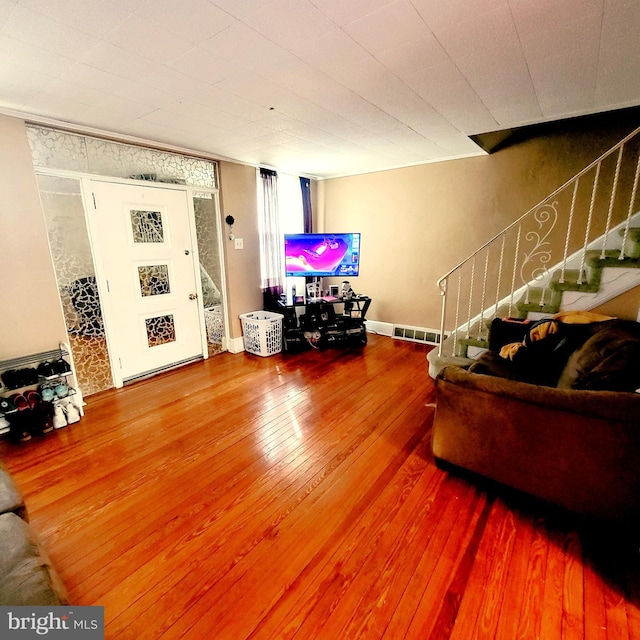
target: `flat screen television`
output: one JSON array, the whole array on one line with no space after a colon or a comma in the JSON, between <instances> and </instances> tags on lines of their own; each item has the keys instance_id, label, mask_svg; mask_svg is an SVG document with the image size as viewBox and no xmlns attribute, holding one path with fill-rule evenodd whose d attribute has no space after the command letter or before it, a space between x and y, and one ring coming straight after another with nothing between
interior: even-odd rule
<instances>
[{"instance_id":1,"label":"flat screen television","mask_svg":"<svg viewBox=\"0 0 640 640\"><path fill-rule=\"evenodd\" d=\"M304 234L285 234L285 276L290 277L300 276L319 277L337 276L342 277L354 277L359 275L360 251L360 233L308 233Z\"/></svg>"}]
</instances>

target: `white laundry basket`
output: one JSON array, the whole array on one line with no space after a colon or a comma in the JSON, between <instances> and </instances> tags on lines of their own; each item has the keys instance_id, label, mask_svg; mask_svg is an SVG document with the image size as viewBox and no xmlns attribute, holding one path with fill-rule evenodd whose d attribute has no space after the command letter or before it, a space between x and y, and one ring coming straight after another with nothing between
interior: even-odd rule
<instances>
[{"instance_id":1,"label":"white laundry basket","mask_svg":"<svg viewBox=\"0 0 640 640\"><path fill-rule=\"evenodd\" d=\"M264 311L257 311L240 315L243 333L245 351L263 357L273 355L282 351L282 331L283 315L276 313Z\"/></svg>"},{"instance_id":2,"label":"white laundry basket","mask_svg":"<svg viewBox=\"0 0 640 640\"><path fill-rule=\"evenodd\" d=\"M224 331L224 326L222 314L222 307L219 305L211 307L204 308L205 321L208 340L210 344L222 344L222 340Z\"/></svg>"}]
</instances>

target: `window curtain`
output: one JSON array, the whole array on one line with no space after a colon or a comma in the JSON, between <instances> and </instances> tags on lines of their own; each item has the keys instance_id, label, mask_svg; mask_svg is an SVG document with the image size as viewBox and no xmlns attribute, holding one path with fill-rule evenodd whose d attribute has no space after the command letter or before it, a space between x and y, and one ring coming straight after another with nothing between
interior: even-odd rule
<instances>
[{"instance_id":1,"label":"window curtain","mask_svg":"<svg viewBox=\"0 0 640 640\"><path fill-rule=\"evenodd\" d=\"M283 263L282 236L278 206L278 177L275 171L264 168L260 168L259 213L261 285L265 299L265 309L273 308L272 299L277 299L282 292L284 267Z\"/></svg>"},{"instance_id":2,"label":"window curtain","mask_svg":"<svg viewBox=\"0 0 640 640\"><path fill-rule=\"evenodd\" d=\"M303 225L304 233L310 233L313 231L312 224L312 212L310 190L310 179L308 178L300 177L300 185L302 197L303 221Z\"/></svg>"},{"instance_id":3,"label":"window curtain","mask_svg":"<svg viewBox=\"0 0 640 640\"><path fill-rule=\"evenodd\" d=\"M261 168L259 172L259 213L261 281L264 310L278 310L277 300L283 292L285 283L289 288L295 287L297 291L303 291L305 286L305 277L285 279L284 250L284 234L306 232L311 230L311 216L310 183L309 179Z\"/></svg>"}]
</instances>

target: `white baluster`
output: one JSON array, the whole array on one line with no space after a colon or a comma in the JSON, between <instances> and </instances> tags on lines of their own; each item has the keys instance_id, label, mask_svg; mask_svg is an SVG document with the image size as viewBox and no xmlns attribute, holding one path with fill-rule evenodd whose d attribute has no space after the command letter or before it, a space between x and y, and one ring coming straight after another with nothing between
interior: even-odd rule
<instances>
[{"instance_id":1,"label":"white baluster","mask_svg":"<svg viewBox=\"0 0 640 640\"><path fill-rule=\"evenodd\" d=\"M504 255L505 243L506 234L503 234L502 239L498 272L498 276L496 292L495 313L497 317L498 308L500 297L500 293L502 272Z\"/></svg>"},{"instance_id":2,"label":"white baluster","mask_svg":"<svg viewBox=\"0 0 640 640\"><path fill-rule=\"evenodd\" d=\"M472 261L471 274L471 278L469 292L468 316L467 321L467 329L466 336L467 340L470 336L472 307L473 297L473 292L475 276L476 255L474 255Z\"/></svg>"},{"instance_id":3,"label":"white baluster","mask_svg":"<svg viewBox=\"0 0 640 640\"><path fill-rule=\"evenodd\" d=\"M440 327L440 339L438 347L438 356L442 356L444 339L446 330L445 327L446 307L447 301L447 293L448 277L438 282L440 290L440 294L442 297L441 320Z\"/></svg>"},{"instance_id":4,"label":"white baluster","mask_svg":"<svg viewBox=\"0 0 640 640\"><path fill-rule=\"evenodd\" d=\"M569 247L569 243L573 221L579 183L579 178L576 177L572 198L566 235L562 268L559 283L565 283L565 276Z\"/></svg>"},{"instance_id":5,"label":"white baluster","mask_svg":"<svg viewBox=\"0 0 640 640\"><path fill-rule=\"evenodd\" d=\"M640 173L640 155L637 161L631 197L630 198L629 208L622 239L622 245L619 257L619 260L624 260L625 256L625 247L630 226L631 217L633 212Z\"/></svg>"},{"instance_id":6,"label":"white baluster","mask_svg":"<svg viewBox=\"0 0 640 640\"><path fill-rule=\"evenodd\" d=\"M513 299L514 293L518 259L519 253L521 234L522 228L520 224L518 227L515 250L514 256L513 271L512 277L510 298L509 307L509 311L508 315L512 316Z\"/></svg>"},{"instance_id":7,"label":"white baluster","mask_svg":"<svg viewBox=\"0 0 640 640\"><path fill-rule=\"evenodd\" d=\"M577 284L579 285L583 284L583 276L585 264L587 247L589 239L594 207L600 172L602 162L599 162L596 167L596 172L595 174L590 205L583 246L582 255Z\"/></svg>"},{"instance_id":8,"label":"white baluster","mask_svg":"<svg viewBox=\"0 0 640 640\"><path fill-rule=\"evenodd\" d=\"M624 145L621 145L619 151L614 176L611 195L604 233L600 259L605 259L606 255L606 247L609 233L616 195L617 195L617 189L624 147Z\"/></svg>"},{"instance_id":9,"label":"white baluster","mask_svg":"<svg viewBox=\"0 0 640 640\"><path fill-rule=\"evenodd\" d=\"M459 326L459 316L461 293L462 269L459 269L458 276L457 296L456 300L456 304L455 321L453 333L453 355L457 355L458 328Z\"/></svg>"},{"instance_id":10,"label":"white baluster","mask_svg":"<svg viewBox=\"0 0 640 640\"><path fill-rule=\"evenodd\" d=\"M487 276L488 272L489 256L489 250L487 247L487 251L485 261L483 279L483 284L481 300L481 307L480 330L480 338L482 338L482 334L484 330L484 314L486 294Z\"/></svg>"}]
</instances>

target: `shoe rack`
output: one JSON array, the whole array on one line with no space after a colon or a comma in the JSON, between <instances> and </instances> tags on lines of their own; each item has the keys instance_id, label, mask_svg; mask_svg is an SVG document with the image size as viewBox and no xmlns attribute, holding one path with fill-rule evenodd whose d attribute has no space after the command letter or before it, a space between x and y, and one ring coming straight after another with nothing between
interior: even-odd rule
<instances>
[{"instance_id":1,"label":"shoe rack","mask_svg":"<svg viewBox=\"0 0 640 640\"><path fill-rule=\"evenodd\" d=\"M25 442L35 435L42 435L78 422L84 414L82 395L77 387L77 381L71 353L67 344L61 342L57 349L3 361L0 361L0 436L6 436L16 441Z\"/></svg>"}]
</instances>

